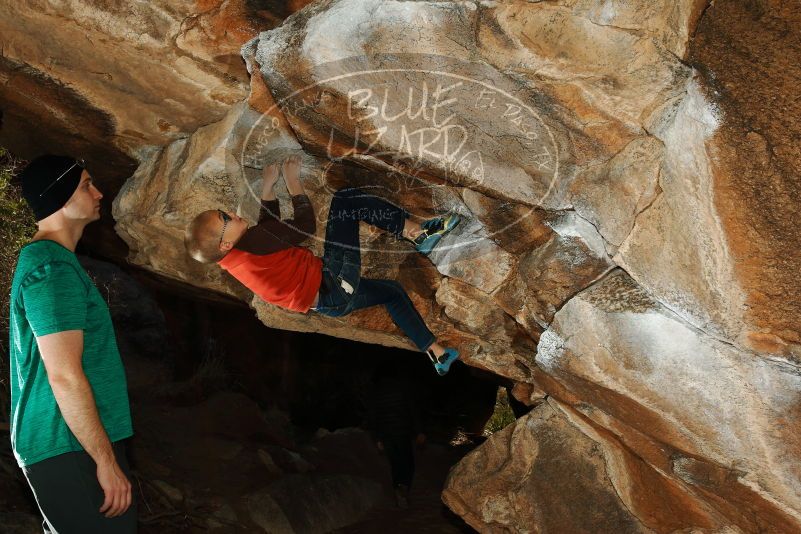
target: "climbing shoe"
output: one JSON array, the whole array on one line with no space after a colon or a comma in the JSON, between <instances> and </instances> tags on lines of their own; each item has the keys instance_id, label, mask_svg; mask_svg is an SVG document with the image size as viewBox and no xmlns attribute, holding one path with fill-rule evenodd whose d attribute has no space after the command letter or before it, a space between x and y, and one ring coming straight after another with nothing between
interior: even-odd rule
<instances>
[{"instance_id":1,"label":"climbing shoe","mask_svg":"<svg viewBox=\"0 0 801 534\"><path fill-rule=\"evenodd\" d=\"M447 374L453 362L454 362L459 358L459 354L457 350L453 348L446 348L444 353L438 358L434 355L433 351L428 351L429 358L431 359L437 373L441 376Z\"/></svg>"},{"instance_id":2,"label":"climbing shoe","mask_svg":"<svg viewBox=\"0 0 801 534\"><path fill-rule=\"evenodd\" d=\"M460 221L460 216L454 212L443 217L437 217L423 222L421 226L423 231L413 242L417 251L424 255L428 255L445 235L458 225Z\"/></svg>"}]
</instances>

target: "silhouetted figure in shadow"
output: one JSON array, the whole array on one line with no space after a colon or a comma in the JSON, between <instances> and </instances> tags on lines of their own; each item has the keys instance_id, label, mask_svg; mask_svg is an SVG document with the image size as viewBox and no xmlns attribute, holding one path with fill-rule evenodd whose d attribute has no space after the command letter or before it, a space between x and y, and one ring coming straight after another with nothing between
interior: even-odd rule
<instances>
[{"instance_id":1,"label":"silhouetted figure in shadow","mask_svg":"<svg viewBox=\"0 0 801 534\"><path fill-rule=\"evenodd\" d=\"M422 431L420 411L416 402L406 374L401 366L388 361L377 369L368 405L368 427L379 449L384 452L390 464L396 503L401 508L407 508L409 492L415 471L414 444L424 445L426 438Z\"/></svg>"}]
</instances>

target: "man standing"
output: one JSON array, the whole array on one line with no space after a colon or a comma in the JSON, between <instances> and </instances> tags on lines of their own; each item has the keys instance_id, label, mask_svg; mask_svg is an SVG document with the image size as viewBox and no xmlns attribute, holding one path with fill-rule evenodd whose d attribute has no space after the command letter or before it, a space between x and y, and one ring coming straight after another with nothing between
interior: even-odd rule
<instances>
[{"instance_id":1,"label":"man standing","mask_svg":"<svg viewBox=\"0 0 801 534\"><path fill-rule=\"evenodd\" d=\"M389 463L396 502L399 508L406 509L409 505L408 500L415 469L415 460L413 442L422 447L427 437L422 433L421 412L413 394L406 369L392 361L388 361L378 367L375 372L369 397L369 403L367 411L367 425L380 451L384 452Z\"/></svg>"},{"instance_id":2,"label":"man standing","mask_svg":"<svg viewBox=\"0 0 801 534\"><path fill-rule=\"evenodd\" d=\"M136 514L122 440L133 435L124 371L116 343L108 307L73 253L86 225L100 218L100 193L80 161L60 156L43 156L30 163L21 173L23 194L38 220L38 231L31 242L22 248L13 278L10 300L10 333L11 439L14 453L32 489L42 514L45 533L70 534L136 532Z\"/></svg>"}]
</instances>

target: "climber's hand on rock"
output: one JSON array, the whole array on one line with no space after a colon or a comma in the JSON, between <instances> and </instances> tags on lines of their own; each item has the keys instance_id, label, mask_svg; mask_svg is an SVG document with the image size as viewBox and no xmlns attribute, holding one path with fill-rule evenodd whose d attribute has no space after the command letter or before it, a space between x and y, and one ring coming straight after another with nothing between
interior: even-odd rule
<instances>
[{"instance_id":1,"label":"climber's hand on rock","mask_svg":"<svg viewBox=\"0 0 801 534\"><path fill-rule=\"evenodd\" d=\"M301 160L300 154L290 156L283 162L282 169L286 185L288 190L291 195L305 194L305 193L300 180Z\"/></svg>"},{"instance_id":2,"label":"climber's hand on rock","mask_svg":"<svg viewBox=\"0 0 801 534\"><path fill-rule=\"evenodd\" d=\"M262 199L274 199L273 189L279 178L279 167L277 163L272 163L274 164L265 165L263 169L263 182Z\"/></svg>"}]
</instances>

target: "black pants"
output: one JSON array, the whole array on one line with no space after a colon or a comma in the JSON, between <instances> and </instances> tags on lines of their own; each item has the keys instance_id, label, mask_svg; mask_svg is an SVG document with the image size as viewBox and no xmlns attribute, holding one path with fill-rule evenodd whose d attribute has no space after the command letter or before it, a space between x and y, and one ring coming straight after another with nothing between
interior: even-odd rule
<instances>
[{"instance_id":1,"label":"black pants","mask_svg":"<svg viewBox=\"0 0 801 534\"><path fill-rule=\"evenodd\" d=\"M413 439L409 436L385 436L382 441L386 455L390 463L392 475L393 486L405 485L408 489L411 485L415 468L413 444Z\"/></svg>"},{"instance_id":2,"label":"black pants","mask_svg":"<svg viewBox=\"0 0 801 534\"><path fill-rule=\"evenodd\" d=\"M105 497L97 479L95 462L84 450L62 454L22 468L32 489L44 519L43 526L44 534L102 534L135 533L137 529L137 514L134 502L122 516L107 518L99 512ZM112 444L118 464L130 481L130 471L125 454L124 442L120 441Z\"/></svg>"}]
</instances>

